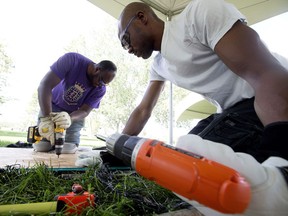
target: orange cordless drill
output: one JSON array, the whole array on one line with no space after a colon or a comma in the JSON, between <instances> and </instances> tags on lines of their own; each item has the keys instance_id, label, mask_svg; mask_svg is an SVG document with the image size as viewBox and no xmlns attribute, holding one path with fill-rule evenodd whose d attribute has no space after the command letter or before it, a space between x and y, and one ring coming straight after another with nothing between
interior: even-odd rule
<instances>
[{"instance_id":1,"label":"orange cordless drill","mask_svg":"<svg viewBox=\"0 0 288 216\"><path fill-rule=\"evenodd\" d=\"M125 135L116 133L107 138L106 143L108 152L128 165L135 169L137 173L146 178L155 182L161 186L174 192L190 200L194 200L218 211L225 213L243 213L248 206L251 198L251 193L250 186L238 172L230 168L216 162L207 159L199 155L182 150L157 140Z\"/></svg>"}]
</instances>

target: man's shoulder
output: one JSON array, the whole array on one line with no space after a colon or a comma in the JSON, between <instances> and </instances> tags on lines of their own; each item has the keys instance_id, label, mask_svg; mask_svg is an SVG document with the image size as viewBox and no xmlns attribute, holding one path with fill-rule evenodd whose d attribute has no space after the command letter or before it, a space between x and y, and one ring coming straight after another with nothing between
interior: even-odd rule
<instances>
[{"instance_id":1,"label":"man's shoulder","mask_svg":"<svg viewBox=\"0 0 288 216\"><path fill-rule=\"evenodd\" d=\"M90 60L90 59L79 53L73 52L67 52L69 53L65 53L61 58L62 62L64 62L68 64L76 64L74 63L79 64L80 62L80 64L84 63L85 64L93 61Z\"/></svg>"},{"instance_id":2,"label":"man's shoulder","mask_svg":"<svg viewBox=\"0 0 288 216\"><path fill-rule=\"evenodd\" d=\"M73 58L84 59L89 59L83 55L79 53L73 52L67 52L69 53L65 53L64 56L67 57Z\"/></svg>"}]
</instances>

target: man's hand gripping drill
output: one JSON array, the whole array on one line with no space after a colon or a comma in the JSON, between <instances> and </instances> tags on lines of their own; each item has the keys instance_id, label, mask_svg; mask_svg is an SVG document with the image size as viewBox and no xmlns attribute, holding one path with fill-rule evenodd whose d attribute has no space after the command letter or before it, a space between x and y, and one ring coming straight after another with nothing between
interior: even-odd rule
<instances>
[{"instance_id":1,"label":"man's hand gripping drill","mask_svg":"<svg viewBox=\"0 0 288 216\"><path fill-rule=\"evenodd\" d=\"M236 153L229 147L225 145L205 140L195 135L188 135L181 137L175 147L156 140L130 136L121 134L114 134L107 138L106 143L108 152L132 167L142 176L172 191L182 199L194 205L195 201L203 205L219 212L232 214L239 213L247 215L273 215L273 212L279 215L285 215L288 211L288 191L287 186L283 177L275 165L260 164L254 158L247 154L241 153ZM287 166L287 161L279 159L283 166Z\"/></svg>"},{"instance_id":2,"label":"man's hand gripping drill","mask_svg":"<svg viewBox=\"0 0 288 216\"><path fill-rule=\"evenodd\" d=\"M61 154L65 140L65 130L70 127L71 123L71 119L68 113L66 112L61 112L57 113L55 112L51 112L49 116L40 118L39 131L39 133L41 137L46 139L50 142L52 146L55 145L55 151L58 156Z\"/></svg>"}]
</instances>

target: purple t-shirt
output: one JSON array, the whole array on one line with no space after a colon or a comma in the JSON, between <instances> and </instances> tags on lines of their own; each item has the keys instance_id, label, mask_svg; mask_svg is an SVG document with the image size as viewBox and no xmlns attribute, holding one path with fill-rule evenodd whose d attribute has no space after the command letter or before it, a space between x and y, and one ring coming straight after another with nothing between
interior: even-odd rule
<instances>
[{"instance_id":1,"label":"purple t-shirt","mask_svg":"<svg viewBox=\"0 0 288 216\"><path fill-rule=\"evenodd\" d=\"M52 102L58 107L69 113L79 109L83 104L86 104L93 108L98 108L100 104L101 98L105 95L106 91L106 86L94 87L87 77L87 73L88 65L93 62L89 59L80 54L76 53L67 53L58 59L50 68L61 80L59 84L53 88L52 93Z\"/></svg>"}]
</instances>

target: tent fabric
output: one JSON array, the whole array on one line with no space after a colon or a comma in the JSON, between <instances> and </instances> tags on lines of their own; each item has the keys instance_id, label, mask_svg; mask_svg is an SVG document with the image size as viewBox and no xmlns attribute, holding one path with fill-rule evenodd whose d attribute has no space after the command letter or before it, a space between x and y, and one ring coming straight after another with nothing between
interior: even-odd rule
<instances>
[{"instance_id":1,"label":"tent fabric","mask_svg":"<svg viewBox=\"0 0 288 216\"><path fill-rule=\"evenodd\" d=\"M180 13L191 0L104 0L87 0L96 6L100 8L117 19L125 6L132 2L143 2L150 5L155 11L159 17L165 20L168 16L172 17L177 14ZM225 0L235 5L247 18L249 22L248 24L251 25L264 20L288 11L288 1L286 0L232 0Z\"/></svg>"}]
</instances>

